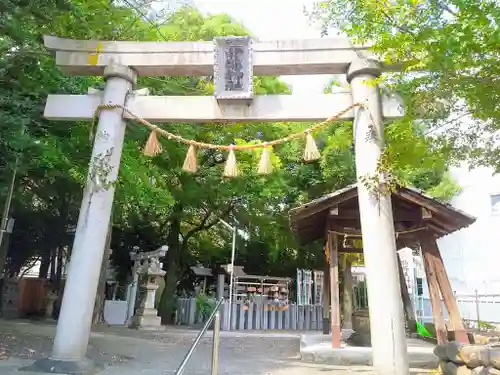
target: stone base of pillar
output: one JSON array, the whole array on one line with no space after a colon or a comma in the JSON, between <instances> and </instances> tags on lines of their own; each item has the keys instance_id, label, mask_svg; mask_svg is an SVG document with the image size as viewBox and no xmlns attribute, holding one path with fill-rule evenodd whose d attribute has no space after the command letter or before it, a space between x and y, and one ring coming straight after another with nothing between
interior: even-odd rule
<instances>
[{"instance_id":1,"label":"stone base of pillar","mask_svg":"<svg viewBox=\"0 0 500 375\"><path fill-rule=\"evenodd\" d=\"M54 306L56 302L58 297L56 294L51 293L46 297L45 302L45 318L48 319L53 319Z\"/></svg>"},{"instance_id":2,"label":"stone base of pillar","mask_svg":"<svg viewBox=\"0 0 500 375\"><path fill-rule=\"evenodd\" d=\"M48 358L44 358L37 360L34 364L19 369L19 371L39 373L52 373L56 374L79 375L95 374L98 369L95 364L91 359L86 358L80 361L65 361Z\"/></svg>"},{"instance_id":3,"label":"stone base of pillar","mask_svg":"<svg viewBox=\"0 0 500 375\"><path fill-rule=\"evenodd\" d=\"M132 319L131 328L142 330L160 330L165 328L161 323L161 318L157 314L157 309L139 309L133 317Z\"/></svg>"}]
</instances>

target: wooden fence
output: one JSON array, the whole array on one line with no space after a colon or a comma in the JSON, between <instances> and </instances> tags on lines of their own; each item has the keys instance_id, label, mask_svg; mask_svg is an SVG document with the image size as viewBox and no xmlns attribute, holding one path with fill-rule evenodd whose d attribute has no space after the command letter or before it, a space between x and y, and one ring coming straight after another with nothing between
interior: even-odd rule
<instances>
[{"instance_id":1,"label":"wooden fence","mask_svg":"<svg viewBox=\"0 0 500 375\"><path fill-rule=\"evenodd\" d=\"M13 279L1 279L0 297L1 295L0 308L2 318L18 318L33 315L43 315L45 308L45 299L47 292L47 280L36 278L27 278Z\"/></svg>"},{"instance_id":2,"label":"wooden fence","mask_svg":"<svg viewBox=\"0 0 500 375\"><path fill-rule=\"evenodd\" d=\"M281 309L274 304L254 302L245 304L239 300L232 303L232 310L229 314L230 305L226 300L221 307L221 330L294 330L305 331L322 330L323 314L323 307L319 305L299 305L291 304L285 309ZM204 324L208 318L208 314L204 314L196 308L196 298L183 298L177 300L177 314L176 323L179 325L185 325L190 326Z\"/></svg>"}]
</instances>

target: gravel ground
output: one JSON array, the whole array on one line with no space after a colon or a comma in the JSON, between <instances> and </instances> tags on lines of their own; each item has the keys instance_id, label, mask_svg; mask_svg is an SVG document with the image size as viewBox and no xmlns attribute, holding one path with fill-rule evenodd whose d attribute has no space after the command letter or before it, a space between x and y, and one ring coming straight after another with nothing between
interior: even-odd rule
<instances>
[{"instance_id":1,"label":"gravel ground","mask_svg":"<svg viewBox=\"0 0 500 375\"><path fill-rule=\"evenodd\" d=\"M102 326L96 328L91 336L88 354L92 359L106 366L98 375L168 375L174 374L197 334L195 330L184 330L172 327L160 332L137 331L121 327L110 327ZM322 375L326 372L336 375L373 375L370 367L346 367L305 363L298 360L299 346L299 335L264 332L221 332L218 375ZM21 367L29 365L35 360L50 354L55 326L42 323L10 322L0 320L0 365L0 375L13 375ZM209 375L211 367L211 331L199 344L185 370L183 375Z\"/></svg>"},{"instance_id":2,"label":"gravel ground","mask_svg":"<svg viewBox=\"0 0 500 375\"><path fill-rule=\"evenodd\" d=\"M122 327L113 327L102 326L94 328L89 345L88 356L105 369L101 375L156 374L174 373L192 344L198 332L194 330L187 330L172 328L157 332L132 330ZM281 365L281 361L297 359L299 351L299 336L295 334L291 335L260 333L222 332L220 340L220 374L229 373L239 375L260 373L257 368ZM55 326L40 322L0 321L0 362L4 361L23 360L27 365L37 359L49 356L51 351ZM186 374L210 374L212 339L209 331L196 350L186 370Z\"/></svg>"},{"instance_id":3,"label":"gravel ground","mask_svg":"<svg viewBox=\"0 0 500 375\"><path fill-rule=\"evenodd\" d=\"M51 352L53 342L53 338L43 336L24 333L12 333L0 333L0 360L6 360L13 358L35 360L49 356ZM87 355L101 367L124 363L131 358L122 355L110 353L100 350L93 345L89 345Z\"/></svg>"}]
</instances>

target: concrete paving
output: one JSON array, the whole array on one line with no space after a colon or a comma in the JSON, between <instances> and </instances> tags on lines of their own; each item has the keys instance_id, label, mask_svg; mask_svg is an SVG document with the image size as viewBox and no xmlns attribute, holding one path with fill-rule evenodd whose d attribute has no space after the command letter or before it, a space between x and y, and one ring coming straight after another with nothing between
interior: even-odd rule
<instances>
[{"instance_id":1,"label":"concrete paving","mask_svg":"<svg viewBox=\"0 0 500 375\"><path fill-rule=\"evenodd\" d=\"M331 342L331 335L323 335L319 333L309 333L301 335L300 346L300 351L301 359L307 362L325 364L347 366L372 366L372 347L360 347L343 345L343 348L332 348ZM425 341L416 339L407 339L407 350L410 367L417 368L433 369L437 368L439 360L433 353L434 345Z\"/></svg>"},{"instance_id":2,"label":"concrete paving","mask_svg":"<svg viewBox=\"0 0 500 375\"><path fill-rule=\"evenodd\" d=\"M372 374L371 368L366 366L336 366L302 362L299 358L299 333L259 332L223 332L221 335L219 375L322 375L327 372L337 375L359 374L368 375ZM99 327L92 333L91 342L94 357L99 352L104 360L104 369L96 374L101 375L155 375L174 374L198 331L169 328L162 332L148 332L136 331L121 327ZM44 324L8 323L0 320L0 333L6 332L14 337L29 334L33 337L45 337L49 346L56 326ZM211 341L209 332L208 337L202 340L185 371L184 375L209 375L211 362ZM0 375L22 374L29 375L30 373L17 371L22 367L29 365L40 356L47 356L46 352L36 352L28 347L23 352L31 353L31 356L13 355L4 360L0 360ZM425 373L425 370L415 370L412 374Z\"/></svg>"}]
</instances>

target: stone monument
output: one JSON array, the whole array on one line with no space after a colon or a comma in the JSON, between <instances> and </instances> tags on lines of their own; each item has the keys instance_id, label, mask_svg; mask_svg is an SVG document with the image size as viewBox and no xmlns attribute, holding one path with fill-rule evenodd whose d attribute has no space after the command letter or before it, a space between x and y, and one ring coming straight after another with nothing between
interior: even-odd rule
<instances>
[{"instance_id":1,"label":"stone monument","mask_svg":"<svg viewBox=\"0 0 500 375\"><path fill-rule=\"evenodd\" d=\"M140 263L139 267L134 267L138 275L142 275L140 287L141 291L145 293L145 297L141 299L140 305L133 316L131 326L133 328L145 330L156 330L161 329L161 319L158 315L158 311L155 307L155 295L158 288L158 280L165 275L166 271L163 271L159 259L165 256L168 246L163 246L159 249L151 252L135 253L131 253L132 260ZM135 296L133 296L133 302L135 302Z\"/></svg>"}]
</instances>

